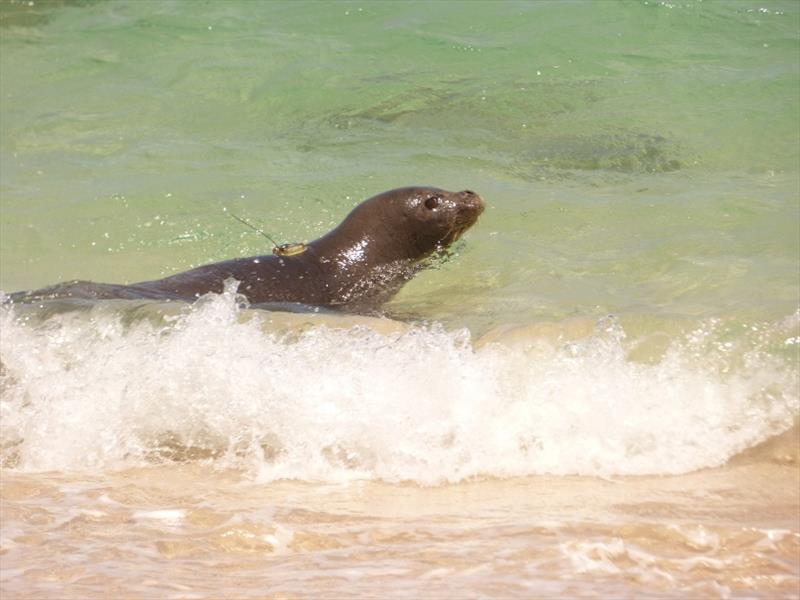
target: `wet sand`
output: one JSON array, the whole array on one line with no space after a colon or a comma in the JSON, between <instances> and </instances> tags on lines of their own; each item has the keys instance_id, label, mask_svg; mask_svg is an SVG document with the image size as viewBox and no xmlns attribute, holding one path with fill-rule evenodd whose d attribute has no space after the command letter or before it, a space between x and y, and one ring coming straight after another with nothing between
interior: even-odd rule
<instances>
[{"instance_id":1,"label":"wet sand","mask_svg":"<svg viewBox=\"0 0 800 600\"><path fill-rule=\"evenodd\" d=\"M728 465L680 476L599 478L547 476L476 481L436 487L359 482L338 485L285 481L262 484L233 471L217 471L203 463L174 464L96 475L22 474L7 470L2 474L2 597L7 598L344 598L565 597L598 598L797 598L800 581L800 474L798 470L798 428L734 458Z\"/></svg>"}]
</instances>

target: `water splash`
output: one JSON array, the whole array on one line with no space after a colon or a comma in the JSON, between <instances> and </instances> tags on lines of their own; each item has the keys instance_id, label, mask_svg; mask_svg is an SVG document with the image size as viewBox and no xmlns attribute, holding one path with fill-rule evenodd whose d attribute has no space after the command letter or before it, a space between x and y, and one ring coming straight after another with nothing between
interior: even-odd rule
<instances>
[{"instance_id":1,"label":"water splash","mask_svg":"<svg viewBox=\"0 0 800 600\"><path fill-rule=\"evenodd\" d=\"M9 305L2 306L1 362L3 463L22 471L115 469L166 460L207 460L214 466L246 469L264 481L282 478L335 481L354 479L408 480L428 484L486 476L501 477L547 473L596 475L678 473L721 464L733 455L790 427L798 412L797 373L792 365L751 342L733 344L709 322L671 345L659 362L641 364L627 359L625 332L614 319L601 321L590 336L554 348L550 355L495 343L476 347L467 330L448 331L438 325L402 327L385 333L342 319L338 326L274 328L281 315L247 309L233 287L169 314L150 312L147 318L132 318L124 303L100 303L84 310L53 313L44 318Z\"/></svg>"}]
</instances>

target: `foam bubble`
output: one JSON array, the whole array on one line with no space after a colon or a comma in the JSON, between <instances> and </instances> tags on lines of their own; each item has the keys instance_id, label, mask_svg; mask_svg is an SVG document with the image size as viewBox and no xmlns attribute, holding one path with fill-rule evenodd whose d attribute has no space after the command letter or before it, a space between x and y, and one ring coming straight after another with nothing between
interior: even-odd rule
<instances>
[{"instance_id":1,"label":"foam bubble","mask_svg":"<svg viewBox=\"0 0 800 600\"><path fill-rule=\"evenodd\" d=\"M603 322L592 336L563 345L548 355L494 343L475 348L467 330L448 331L437 325L399 328L380 333L362 325L343 327L318 326L275 332L275 314L245 309L233 289L211 295L171 316L133 318L116 304L102 303L90 309L49 314L45 319L6 304L2 309L0 429L4 464L24 471L118 469L161 460L205 459L215 466L247 469L263 481L283 478L335 481L363 478L431 484L480 476L504 477L547 473L597 475L680 473L724 463L732 455L790 427L798 412L797 371L793 365L756 347L735 353L706 325L672 344L660 361L644 364L626 358L624 331L614 322Z\"/></svg>"}]
</instances>

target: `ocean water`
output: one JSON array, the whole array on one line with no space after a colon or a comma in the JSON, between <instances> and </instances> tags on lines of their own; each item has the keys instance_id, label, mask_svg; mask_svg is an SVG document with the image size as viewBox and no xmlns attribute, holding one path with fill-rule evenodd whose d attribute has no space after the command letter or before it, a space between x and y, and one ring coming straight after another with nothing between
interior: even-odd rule
<instances>
[{"instance_id":1,"label":"ocean water","mask_svg":"<svg viewBox=\"0 0 800 600\"><path fill-rule=\"evenodd\" d=\"M479 191L488 208L446 261L414 277L378 317L270 312L249 308L233 287L190 304L122 301L0 306L0 459L1 467L0 590L12 597L277 597L598 597L797 598L800 593L800 438L800 4L793 1L294 2L141 0L0 0L0 289L5 294L73 279L121 283L157 278L211 261L270 252L264 239L229 216L234 213L257 224L279 241L309 241L330 230L361 200L395 186L424 185Z\"/></svg>"}]
</instances>

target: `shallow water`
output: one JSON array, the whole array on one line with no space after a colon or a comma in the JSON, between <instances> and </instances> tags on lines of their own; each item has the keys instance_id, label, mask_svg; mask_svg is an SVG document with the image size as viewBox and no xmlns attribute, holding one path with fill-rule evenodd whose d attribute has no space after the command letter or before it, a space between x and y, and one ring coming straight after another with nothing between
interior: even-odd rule
<instances>
[{"instance_id":1,"label":"shallow water","mask_svg":"<svg viewBox=\"0 0 800 600\"><path fill-rule=\"evenodd\" d=\"M642 597L797 598L800 593L800 497L798 475L800 244L800 10L796 2L605 2L337 3L10 1L0 1L0 289L7 293L74 278L123 283L158 277L213 260L269 252L262 238L229 217L231 212L257 223L280 241L309 240L331 229L359 200L392 187L419 183L481 192L489 208L444 263L415 277L387 307L384 318L270 312L245 307L233 288L189 305L122 301L0 307L1 591L10 597L336 597Z\"/></svg>"},{"instance_id":2,"label":"shallow water","mask_svg":"<svg viewBox=\"0 0 800 600\"><path fill-rule=\"evenodd\" d=\"M795 598L797 593L796 562L800 541L792 511L797 504L797 462L790 466L764 463L732 466L712 472L669 478L596 479L559 477L490 480L433 488L365 482L329 485L284 481L261 486L231 471L220 472L192 466L138 469L99 476L16 475L4 485L3 498L9 525L5 534L4 589L13 597L104 597L116 591L134 597L203 598L224 594L240 598L367 597L468 597Z\"/></svg>"}]
</instances>

